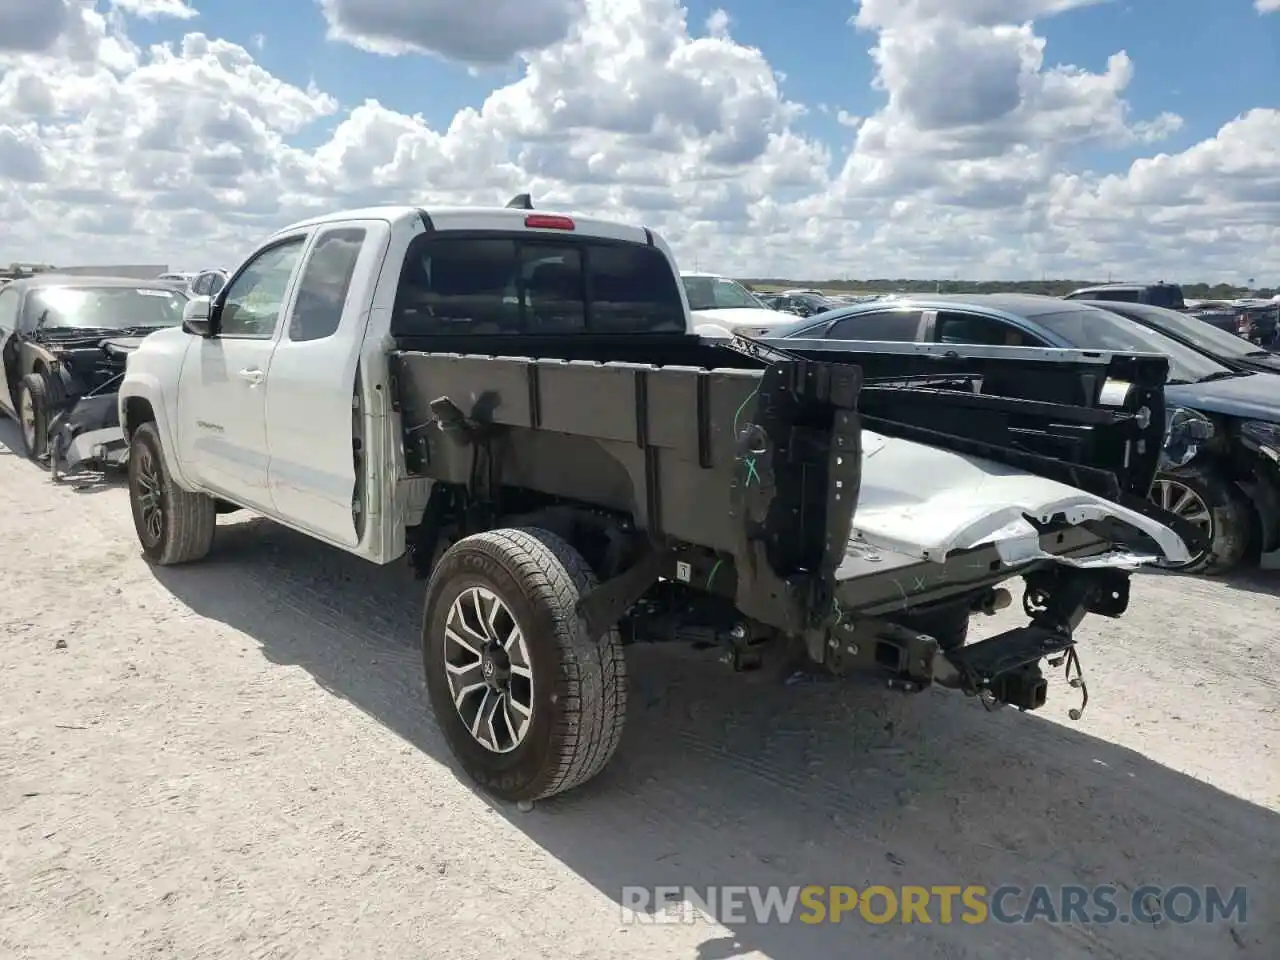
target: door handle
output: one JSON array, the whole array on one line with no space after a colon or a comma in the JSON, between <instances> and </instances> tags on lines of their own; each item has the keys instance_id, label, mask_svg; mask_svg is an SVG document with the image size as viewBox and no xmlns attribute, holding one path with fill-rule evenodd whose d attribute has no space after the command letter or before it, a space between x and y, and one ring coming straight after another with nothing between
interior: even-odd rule
<instances>
[{"instance_id":1,"label":"door handle","mask_svg":"<svg viewBox=\"0 0 1280 960\"><path fill-rule=\"evenodd\" d=\"M251 368L249 369L243 369L239 371L239 376L246 380L253 385L261 383L265 376L262 370Z\"/></svg>"}]
</instances>

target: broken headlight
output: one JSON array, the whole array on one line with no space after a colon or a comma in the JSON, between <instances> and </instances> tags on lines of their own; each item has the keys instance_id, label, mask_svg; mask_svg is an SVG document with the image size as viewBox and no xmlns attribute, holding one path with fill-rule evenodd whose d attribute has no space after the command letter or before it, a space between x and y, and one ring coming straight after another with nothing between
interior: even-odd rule
<instances>
[{"instance_id":1,"label":"broken headlight","mask_svg":"<svg viewBox=\"0 0 1280 960\"><path fill-rule=\"evenodd\" d=\"M1168 410L1166 417L1166 431L1159 464L1160 471L1181 467L1191 462L1198 453L1201 444L1213 438L1215 431L1213 422L1200 413L1185 407L1175 407Z\"/></svg>"}]
</instances>

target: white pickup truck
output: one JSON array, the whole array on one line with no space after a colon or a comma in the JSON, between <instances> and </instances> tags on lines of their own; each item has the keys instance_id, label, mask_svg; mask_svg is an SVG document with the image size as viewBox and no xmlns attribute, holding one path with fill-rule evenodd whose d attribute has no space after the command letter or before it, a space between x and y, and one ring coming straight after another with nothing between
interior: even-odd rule
<instances>
[{"instance_id":1,"label":"white pickup truck","mask_svg":"<svg viewBox=\"0 0 1280 960\"><path fill-rule=\"evenodd\" d=\"M695 637L725 646L740 669L758 668L776 653L834 673L875 670L890 687L909 693L939 682L994 704L1034 709L1045 702L1044 657L1076 657L1072 630L1088 612L1117 617L1127 606L1129 570L1145 558L1184 559L1187 547L1145 498L1164 440L1163 359L1039 350L872 344L700 339L692 332L687 299L667 245L647 228L535 211L524 195L502 209L385 207L332 214L293 225L263 241L215 297L191 300L182 327L150 334L130 357L119 395L119 418L128 441L131 508L144 555L156 565L198 561L212 549L218 513L244 508L379 565L407 555L427 584L421 645L434 715L466 772L499 798L527 801L569 789L599 772L618 746L626 705L624 645L630 641ZM968 618L1011 601L1001 583L1024 578L1029 625L982 642L966 643Z\"/></svg>"}]
</instances>

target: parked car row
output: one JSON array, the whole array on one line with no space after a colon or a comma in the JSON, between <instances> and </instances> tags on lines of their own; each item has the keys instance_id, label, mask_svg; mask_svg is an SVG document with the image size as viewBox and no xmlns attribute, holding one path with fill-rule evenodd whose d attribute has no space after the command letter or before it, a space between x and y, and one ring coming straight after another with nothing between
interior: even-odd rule
<instances>
[{"instance_id":1,"label":"parked car row","mask_svg":"<svg viewBox=\"0 0 1280 960\"><path fill-rule=\"evenodd\" d=\"M877 342L919 342L1150 352L1166 355L1171 362L1168 398L1213 420L1215 433L1186 464L1159 477L1151 494L1158 502L1204 529L1208 547L1183 567L1207 573L1226 572L1258 554L1280 548L1280 379L1280 357L1229 329L1206 321L1187 305L1177 284L1109 285L1076 290L1064 298L1019 295L830 297L811 289L789 289L776 294L756 294L734 279L709 273L685 272L681 277L696 333L703 336L795 337ZM114 397L128 354L150 331L181 324L184 304L192 297L214 297L229 282L227 270L163 274L153 282L48 273L0 286L0 344L4 359L0 409L18 418L24 451L55 473L84 464L119 462L126 455ZM1280 304L1263 301L1245 306L1253 317Z\"/></svg>"},{"instance_id":2,"label":"parked car row","mask_svg":"<svg viewBox=\"0 0 1280 960\"><path fill-rule=\"evenodd\" d=\"M1125 284L1109 284L1079 289L1067 295L1065 299L1148 305L1185 313L1202 322L1261 346L1280 347L1280 300L1186 301L1180 286L1161 282L1153 285Z\"/></svg>"}]
</instances>

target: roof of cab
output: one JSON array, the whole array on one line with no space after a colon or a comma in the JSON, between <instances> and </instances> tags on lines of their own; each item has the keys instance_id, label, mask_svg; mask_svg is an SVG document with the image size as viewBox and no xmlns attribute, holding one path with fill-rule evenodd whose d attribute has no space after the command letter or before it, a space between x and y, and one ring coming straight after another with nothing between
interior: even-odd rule
<instances>
[{"instance_id":1,"label":"roof of cab","mask_svg":"<svg viewBox=\"0 0 1280 960\"><path fill-rule=\"evenodd\" d=\"M295 230L341 221L364 220L382 220L394 224L405 221L424 220L435 230L498 230L557 235L564 232L559 230L526 226L525 218L532 216L566 217L574 221L574 234L651 244L654 235L645 227L549 209L529 209L494 206L461 206L419 207L404 205L385 205L331 212L294 223L277 231L277 235Z\"/></svg>"}]
</instances>

